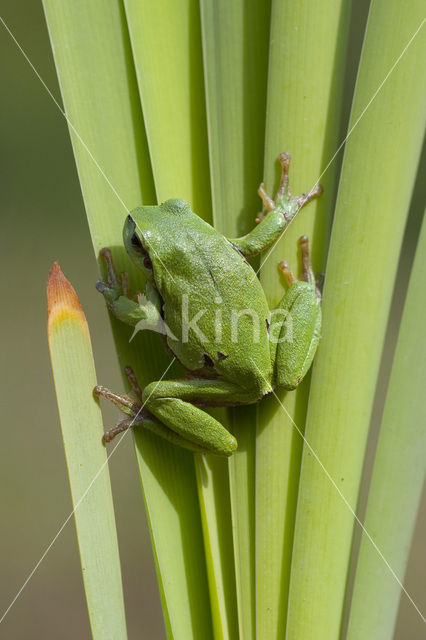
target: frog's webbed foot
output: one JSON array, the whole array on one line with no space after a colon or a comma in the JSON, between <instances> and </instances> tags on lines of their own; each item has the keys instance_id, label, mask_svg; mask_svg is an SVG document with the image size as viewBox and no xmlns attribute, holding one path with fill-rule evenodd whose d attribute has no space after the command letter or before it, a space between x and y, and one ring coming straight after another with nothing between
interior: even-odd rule
<instances>
[{"instance_id":1,"label":"frog's webbed foot","mask_svg":"<svg viewBox=\"0 0 426 640\"><path fill-rule=\"evenodd\" d=\"M279 155L278 158L282 168L279 188L274 199L270 198L266 193L264 187L264 182L259 186L258 193L262 200L264 207L266 213L262 213L256 218L256 222L263 220L270 211L276 210L281 212L287 222L290 222L303 206L322 193L322 187L318 184L308 193L297 196L292 196L289 187L289 176L290 154L284 152Z\"/></svg>"},{"instance_id":2,"label":"frog's webbed foot","mask_svg":"<svg viewBox=\"0 0 426 640\"><path fill-rule=\"evenodd\" d=\"M108 307L111 313L120 320L136 328L132 337L139 331L143 329L150 329L161 333L165 333L164 324L161 315L161 299L158 293L152 285L147 281L144 294L140 293L132 298L129 293L129 281L128 274L124 272L118 275L115 269L110 249L104 247L100 252L100 256L105 260L107 271L107 282L100 280L97 281L96 288L104 297Z\"/></svg>"},{"instance_id":3,"label":"frog's webbed foot","mask_svg":"<svg viewBox=\"0 0 426 640\"><path fill-rule=\"evenodd\" d=\"M266 213L263 212L259 213L255 220L258 223L262 221L270 211L272 211L275 207L275 201L270 198L267 194L264 188L264 182L262 182L258 189L258 194L262 201Z\"/></svg>"},{"instance_id":4,"label":"frog's webbed foot","mask_svg":"<svg viewBox=\"0 0 426 640\"><path fill-rule=\"evenodd\" d=\"M296 281L297 283L297 278L296 278L291 270L287 261L282 261L278 263L279 270L280 269L283 274L286 281L288 287L291 287Z\"/></svg>"},{"instance_id":5,"label":"frog's webbed foot","mask_svg":"<svg viewBox=\"0 0 426 640\"><path fill-rule=\"evenodd\" d=\"M117 300L121 296L129 297L129 279L128 275L125 271L119 276L116 272L112 257L111 250L108 248L104 248L100 250L100 256L105 260L107 271L107 281L106 283L99 279L96 284L96 288L105 298L107 303L110 304Z\"/></svg>"},{"instance_id":6,"label":"frog's webbed foot","mask_svg":"<svg viewBox=\"0 0 426 640\"><path fill-rule=\"evenodd\" d=\"M111 402L128 416L120 421L112 428L106 431L102 439L104 443L112 441L118 434L123 432L134 426L142 424L144 419L148 417L148 412L143 410L142 393L133 370L129 367L125 367L125 373L129 381L134 398L130 396L118 394L101 385L97 385L92 392L98 397L103 397Z\"/></svg>"},{"instance_id":7,"label":"frog's webbed foot","mask_svg":"<svg viewBox=\"0 0 426 640\"><path fill-rule=\"evenodd\" d=\"M317 298L321 298L321 290L318 283L316 282L311 263L308 237L304 235L299 238L298 243L300 248L301 254L302 272L300 280L312 285L315 286ZM278 265L286 280L288 287L290 287L299 280L294 275L286 261L281 261Z\"/></svg>"},{"instance_id":8,"label":"frog's webbed foot","mask_svg":"<svg viewBox=\"0 0 426 640\"><path fill-rule=\"evenodd\" d=\"M107 430L103 435L102 440L104 444L111 442L116 436L131 428L134 424L134 419L129 418L125 418L117 423L115 426Z\"/></svg>"}]
</instances>

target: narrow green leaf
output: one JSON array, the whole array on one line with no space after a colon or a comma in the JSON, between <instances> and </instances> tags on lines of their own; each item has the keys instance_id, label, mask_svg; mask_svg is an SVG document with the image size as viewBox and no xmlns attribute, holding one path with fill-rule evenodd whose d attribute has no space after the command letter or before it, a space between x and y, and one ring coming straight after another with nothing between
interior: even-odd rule
<instances>
[{"instance_id":1,"label":"narrow green leaf","mask_svg":"<svg viewBox=\"0 0 426 640\"><path fill-rule=\"evenodd\" d=\"M124 9L118 0L94 0L89 3L79 0L70 3L63 0L45 0L44 4L65 108L72 125L71 136L96 254L102 246L111 246L117 267L130 273L132 289L138 292L143 286L140 276L130 263L122 246L121 232L127 210L144 203L152 204L156 200ZM137 456L153 544L167 633L171 637L186 639L211 636L211 624L201 526L193 458L191 454L167 443L146 432L139 432L135 435ZM141 385L162 375L169 364L159 336L139 334L130 344L131 330L120 323L112 321L121 367L131 364L136 373Z\"/></svg>"},{"instance_id":2,"label":"narrow green leaf","mask_svg":"<svg viewBox=\"0 0 426 640\"><path fill-rule=\"evenodd\" d=\"M337 135L339 130L349 8L351 4L345 0L329 0L315 4L306 0L295 3L274 0L272 4L266 131L265 176L266 189L271 196L278 185L278 153L285 151L291 153L290 184L293 194L306 192L313 188L338 145ZM256 460L256 591L257 637L263 639L282 638L285 632L287 600L300 463L303 441L293 426L292 419L303 431L305 420L309 380L308 376L297 391L279 394L284 411L273 397L263 400L259 409ZM297 275L300 268L300 257L297 253L297 238L304 233L309 237L314 268L317 273L323 270L329 233L331 204L334 200L337 166L335 161L321 178L325 193L299 214L272 252L268 252L262 257L261 280L272 310L286 292L276 264L285 258Z\"/></svg>"},{"instance_id":3,"label":"narrow green leaf","mask_svg":"<svg viewBox=\"0 0 426 640\"><path fill-rule=\"evenodd\" d=\"M93 640L114 640L127 638L118 546L106 448L102 444L103 425L99 405L91 392L96 384L96 376L88 326L76 293L61 271L59 265L55 262L49 275L48 288L48 338L69 478L87 604Z\"/></svg>"},{"instance_id":4,"label":"narrow green leaf","mask_svg":"<svg viewBox=\"0 0 426 640\"><path fill-rule=\"evenodd\" d=\"M96 253L104 246L121 245L123 220L128 211L144 202L151 203L154 199L154 189L148 151L124 13L119 0L94 0L89 3L79 0L70 3L65 0L43 0L44 7L64 105L70 125L70 131L93 243Z\"/></svg>"},{"instance_id":5,"label":"narrow green leaf","mask_svg":"<svg viewBox=\"0 0 426 640\"><path fill-rule=\"evenodd\" d=\"M142 4L136 0L124 0L129 28L154 175L157 196L159 203L170 197L179 197L189 202L193 210L211 222L211 202L201 43L199 7L197 0L185 0L179 3L169 0ZM206 560L214 634L216 638L227 637L226 626L222 619L227 617L225 597L231 587L223 583L222 572L228 569L221 556L226 557L228 544L222 532L217 529L219 521L224 528L226 520L220 518L214 498L215 487L219 483L221 489L225 489L224 480L219 470L226 468L226 463L215 462L201 456L194 456ZM226 491L223 497L223 511L226 511ZM199 540L200 551L203 551L203 540ZM199 595L193 605L199 607Z\"/></svg>"},{"instance_id":6,"label":"narrow green leaf","mask_svg":"<svg viewBox=\"0 0 426 640\"><path fill-rule=\"evenodd\" d=\"M425 475L426 441L426 405L424 401L424 381L426 377L426 342L424 338L424 314L426 306L425 284L426 278L426 218L424 218L411 275L395 353L375 459L364 526L402 584ZM373 636L375 640L388 640L393 637L401 589L398 583L367 536L363 534L356 571L347 638L351 640ZM413 615L419 614L413 608Z\"/></svg>"},{"instance_id":7,"label":"narrow green leaf","mask_svg":"<svg viewBox=\"0 0 426 640\"><path fill-rule=\"evenodd\" d=\"M308 412L305 447L303 454L290 585L287 640L333 640L339 637L345 588L354 522L351 510L356 508L367 434L399 252L425 124L426 84L421 81L426 50L426 33L424 28L403 52L423 21L424 7L422 1L412 0L409 13L406 5L395 0L372 0L353 104L349 131L354 127L348 141L344 159L333 228L324 294L322 338L314 367Z\"/></svg>"},{"instance_id":8,"label":"narrow green leaf","mask_svg":"<svg viewBox=\"0 0 426 640\"><path fill-rule=\"evenodd\" d=\"M194 210L205 219L211 220L211 204L201 43L199 7L196 0L149 2L142 3L138 0L124 0L128 21L154 176L158 201L179 197L189 202Z\"/></svg>"},{"instance_id":9,"label":"narrow green leaf","mask_svg":"<svg viewBox=\"0 0 426 640\"><path fill-rule=\"evenodd\" d=\"M238 0L231 3L221 0L214 3L202 0L201 7L204 65L208 123L214 225L227 236L243 235L254 227L256 214L262 205L256 191L263 173L264 127L265 117L270 3L259 0L252 0L248 3Z\"/></svg>"},{"instance_id":10,"label":"narrow green leaf","mask_svg":"<svg viewBox=\"0 0 426 640\"><path fill-rule=\"evenodd\" d=\"M229 2L222 0L213 3L201 0L201 11L211 174L214 225L223 233L231 237L245 233L253 227L256 214L260 209L260 203L256 190L262 176L264 137L264 130L270 3L258 0ZM241 638L253 638L255 633L255 602L254 542L255 523L254 500L255 425L256 409L247 407L231 411L231 425L238 442L238 450L229 461L229 469L235 557L235 575L237 591L239 633ZM238 638L238 633L228 616L229 637ZM233 578L229 566L226 581L230 583Z\"/></svg>"},{"instance_id":11,"label":"narrow green leaf","mask_svg":"<svg viewBox=\"0 0 426 640\"><path fill-rule=\"evenodd\" d=\"M228 463L226 459L215 456L205 456L200 454L196 456L196 467L204 540L210 595L214 636L215 640L231 638L238 639L238 621L236 613L236 599L233 550L231 524L231 512L229 492Z\"/></svg>"}]
</instances>

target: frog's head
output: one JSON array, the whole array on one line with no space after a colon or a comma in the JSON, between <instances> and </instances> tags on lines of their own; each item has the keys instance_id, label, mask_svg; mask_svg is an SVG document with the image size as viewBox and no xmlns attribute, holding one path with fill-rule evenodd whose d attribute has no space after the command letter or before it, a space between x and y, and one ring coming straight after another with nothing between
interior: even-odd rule
<instances>
[{"instance_id":1,"label":"frog's head","mask_svg":"<svg viewBox=\"0 0 426 640\"><path fill-rule=\"evenodd\" d=\"M182 223L176 219L191 213L190 206L184 201L177 199L171 199L158 206L138 207L129 214L123 227L123 239L126 250L132 260L144 273L151 281L153 277L153 269L158 261L161 263L166 259L164 255L169 245L176 236L176 232Z\"/></svg>"}]
</instances>

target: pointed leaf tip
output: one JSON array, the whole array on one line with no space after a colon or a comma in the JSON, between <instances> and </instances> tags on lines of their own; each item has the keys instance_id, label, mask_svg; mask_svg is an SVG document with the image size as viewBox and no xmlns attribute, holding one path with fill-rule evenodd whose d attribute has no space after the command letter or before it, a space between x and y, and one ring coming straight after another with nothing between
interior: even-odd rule
<instances>
[{"instance_id":1,"label":"pointed leaf tip","mask_svg":"<svg viewBox=\"0 0 426 640\"><path fill-rule=\"evenodd\" d=\"M49 336L53 325L60 322L72 320L77 320L88 333L87 322L80 302L74 288L64 275L58 262L54 262L50 270L48 278L47 287L48 317L48 334Z\"/></svg>"}]
</instances>

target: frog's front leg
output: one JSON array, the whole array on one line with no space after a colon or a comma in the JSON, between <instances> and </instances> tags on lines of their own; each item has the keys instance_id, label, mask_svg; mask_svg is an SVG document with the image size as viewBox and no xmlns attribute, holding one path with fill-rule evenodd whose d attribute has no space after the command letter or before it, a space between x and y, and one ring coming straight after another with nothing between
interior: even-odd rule
<instances>
[{"instance_id":1,"label":"frog's front leg","mask_svg":"<svg viewBox=\"0 0 426 640\"><path fill-rule=\"evenodd\" d=\"M310 261L308 238L303 236L299 239L302 261L302 276L300 281L296 279L285 262L281 262L279 266L285 277L289 288L283 297L277 309L273 311L269 337L271 350L271 356L274 366L274 386L293 389L301 382L310 367L317 348L320 337L321 323L321 296L316 286L315 280Z\"/></svg>"},{"instance_id":2,"label":"frog's front leg","mask_svg":"<svg viewBox=\"0 0 426 640\"><path fill-rule=\"evenodd\" d=\"M100 252L101 257L105 260L107 271L107 283L100 280L96 283L96 287L99 292L103 294L109 309L118 319L132 326L138 325L138 329L152 329L163 333L161 326L163 322L161 315L161 299L158 293L148 281L146 287L145 294L139 294L137 302L129 296L128 276L125 272L119 277L115 269L112 258L111 251L107 248L103 248Z\"/></svg>"},{"instance_id":3,"label":"frog's front leg","mask_svg":"<svg viewBox=\"0 0 426 640\"><path fill-rule=\"evenodd\" d=\"M265 193L263 182L259 187L258 192L262 200L266 213L255 220L260 223L253 230L243 237L229 240L247 257L251 257L263 251L275 242L303 206L322 193L322 187L317 184L309 193L296 196L292 196L289 187L289 173L290 155L286 153L281 153L278 158L282 168L280 185L274 201Z\"/></svg>"}]
</instances>

